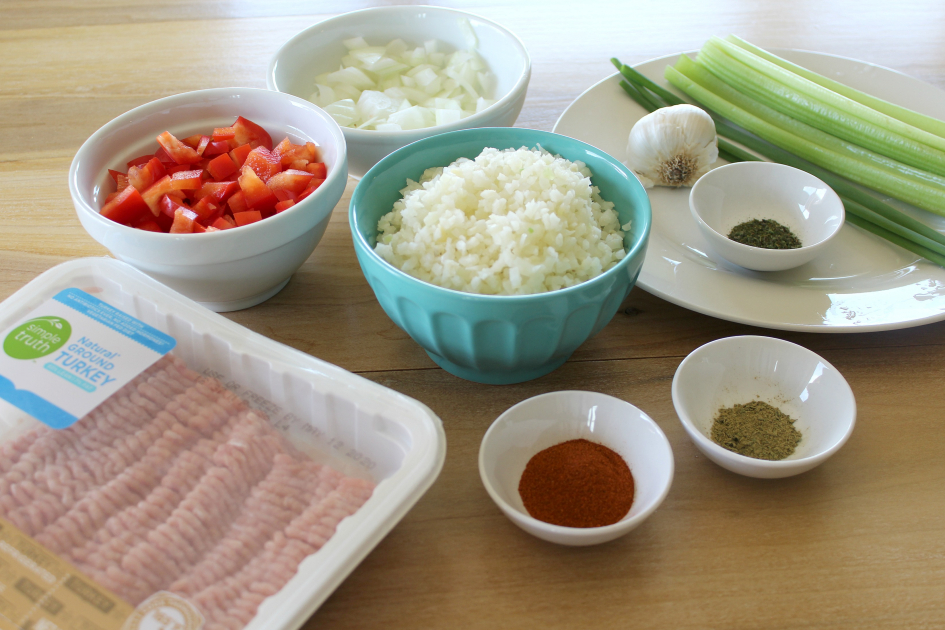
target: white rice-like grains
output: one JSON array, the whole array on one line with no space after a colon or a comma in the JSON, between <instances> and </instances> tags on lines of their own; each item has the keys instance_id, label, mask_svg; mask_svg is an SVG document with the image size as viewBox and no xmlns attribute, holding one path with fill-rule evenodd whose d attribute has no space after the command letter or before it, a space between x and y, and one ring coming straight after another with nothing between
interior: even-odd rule
<instances>
[{"instance_id":1,"label":"white rice-like grains","mask_svg":"<svg viewBox=\"0 0 945 630\"><path fill-rule=\"evenodd\" d=\"M590 170L581 162L572 162L541 149L532 150L524 148L501 150L487 148L474 160L462 158L446 167L427 169L418 183L409 179L392 211L379 219L376 252L392 265L421 280L447 288L471 293L511 295L539 293L569 287L600 275L624 257L623 233L631 224L621 225L612 203L600 198L598 189L590 183Z\"/></svg>"}]
</instances>

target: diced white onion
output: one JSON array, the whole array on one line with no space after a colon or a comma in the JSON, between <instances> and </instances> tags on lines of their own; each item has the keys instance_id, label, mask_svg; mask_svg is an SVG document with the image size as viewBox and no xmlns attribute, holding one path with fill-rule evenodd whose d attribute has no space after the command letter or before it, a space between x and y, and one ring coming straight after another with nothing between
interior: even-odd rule
<instances>
[{"instance_id":1,"label":"diced white onion","mask_svg":"<svg viewBox=\"0 0 945 630\"><path fill-rule=\"evenodd\" d=\"M384 45L372 46L362 37L348 38L342 42L348 51L339 70L319 75L309 100L323 108L342 126L383 131L409 130L453 123L496 103L493 97L497 81L475 49L476 39L472 26L466 23L463 32L472 49L448 53L443 51L444 45L436 40L425 41L420 45L411 45L399 38Z\"/></svg>"}]
</instances>

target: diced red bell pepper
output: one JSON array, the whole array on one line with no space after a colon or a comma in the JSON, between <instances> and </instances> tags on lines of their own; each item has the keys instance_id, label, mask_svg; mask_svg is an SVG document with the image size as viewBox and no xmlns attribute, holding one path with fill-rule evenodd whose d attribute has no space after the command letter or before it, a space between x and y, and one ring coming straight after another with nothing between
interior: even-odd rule
<instances>
[{"instance_id":1,"label":"diced red bell pepper","mask_svg":"<svg viewBox=\"0 0 945 630\"><path fill-rule=\"evenodd\" d=\"M275 205L279 201L274 195L268 199L253 206L252 209L260 212L263 218L267 218L275 214Z\"/></svg>"},{"instance_id":2,"label":"diced red bell pepper","mask_svg":"<svg viewBox=\"0 0 945 630\"><path fill-rule=\"evenodd\" d=\"M217 142L230 140L234 138L236 134L236 129L232 126L228 127L220 128L215 128L211 137L213 142Z\"/></svg>"},{"instance_id":3,"label":"diced red bell pepper","mask_svg":"<svg viewBox=\"0 0 945 630\"><path fill-rule=\"evenodd\" d=\"M197 170L183 171L176 172L170 176L173 184L173 188L179 190L197 190L203 185L203 171L198 169Z\"/></svg>"},{"instance_id":4,"label":"diced red bell pepper","mask_svg":"<svg viewBox=\"0 0 945 630\"><path fill-rule=\"evenodd\" d=\"M178 208L175 213L174 219L169 232L172 233L193 233L193 226L196 220L197 216L193 211L183 208Z\"/></svg>"},{"instance_id":5,"label":"diced red bell pepper","mask_svg":"<svg viewBox=\"0 0 945 630\"><path fill-rule=\"evenodd\" d=\"M163 148L159 146L155 152L153 156L159 159L166 167L171 166L177 164Z\"/></svg>"},{"instance_id":6,"label":"diced red bell pepper","mask_svg":"<svg viewBox=\"0 0 945 630\"><path fill-rule=\"evenodd\" d=\"M127 174L114 170L108 170L118 189L104 200L101 213L145 230L181 233L216 231L256 222L293 206L314 192L323 181L327 170L324 164L312 165L320 153L314 143L294 144L286 136L274 150L269 134L253 122L239 116L231 128L216 128L212 136L196 134L181 141L166 131L159 136L159 146L153 155L141 156L129 162Z\"/></svg>"},{"instance_id":7,"label":"diced red bell pepper","mask_svg":"<svg viewBox=\"0 0 945 630\"><path fill-rule=\"evenodd\" d=\"M205 197L192 206L191 210L197 215L197 220L205 225L210 224L223 213L217 211L221 208L212 201L210 197Z\"/></svg>"},{"instance_id":8,"label":"diced red bell pepper","mask_svg":"<svg viewBox=\"0 0 945 630\"><path fill-rule=\"evenodd\" d=\"M291 169L289 169L275 175L266 183L272 191L283 190L287 190L297 195L310 185L311 181L315 176L309 172Z\"/></svg>"},{"instance_id":9,"label":"diced red bell pepper","mask_svg":"<svg viewBox=\"0 0 945 630\"><path fill-rule=\"evenodd\" d=\"M167 165L166 166L166 174L171 175L175 173L185 171L194 170L196 164L180 164L172 163Z\"/></svg>"},{"instance_id":10,"label":"diced red bell pepper","mask_svg":"<svg viewBox=\"0 0 945 630\"><path fill-rule=\"evenodd\" d=\"M165 176L153 184L140 194L141 196L156 218L160 213L160 201L163 196L174 191L179 190L174 187L170 176Z\"/></svg>"},{"instance_id":11,"label":"diced red bell pepper","mask_svg":"<svg viewBox=\"0 0 945 630\"><path fill-rule=\"evenodd\" d=\"M197 154L203 156L205 151L209 144L211 140L210 136L202 135L201 139L196 148Z\"/></svg>"},{"instance_id":12,"label":"diced red bell pepper","mask_svg":"<svg viewBox=\"0 0 945 630\"><path fill-rule=\"evenodd\" d=\"M188 146L172 135L168 130L157 136L157 141L168 155L178 164L192 164L200 161L201 157L196 150Z\"/></svg>"},{"instance_id":13,"label":"diced red bell pepper","mask_svg":"<svg viewBox=\"0 0 945 630\"><path fill-rule=\"evenodd\" d=\"M244 144L237 147L230 151L230 155L234 162L235 162L241 169L248 155L252 151L252 147L248 144Z\"/></svg>"},{"instance_id":14,"label":"diced red bell pepper","mask_svg":"<svg viewBox=\"0 0 945 630\"><path fill-rule=\"evenodd\" d=\"M296 145L292 144L288 137L286 137L277 145L273 148L272 152L280 157L280 161L282 157Z\"/></svg>"},{"instance_id":15,"label":"diced red bell pepper","mask_svg":"<svg viewBox=\"0 0 945 630\"><path fill-rule=\"evenodd\" d=\"M213 202L218 205L222 204L232 195L240 190L238 182L234 180L235 181L213 182L207 181L194 193L193 198L198 201L209 196Z\"/></svg>"},{"instance_id":16,"label":"diced red bell pepper","mask_svg":"<svg viewBox=\"0 0 945 630\"><path fill-rule=\"evenodd\" d=\"M101 215L111 220L124 224L129 225L135 222L145 214L149 208L137 189L132 186L128 186L115 197L106 203L100 211Z\"/></svg>"},{"instance_id":17,"label":"diced red bell pepper","mask_svg":"<svg viewBox=\"0 0 945 630\"><path fill-rule=\"evenodd\" d=\"M291 207L296 204L296 200L289 199L284 201L281 201L275 205L275 209L276 213L281 212Z\"/></svg>"},{"instance_id":18,"label":"diced red bell pepper","mask_svg":"<svg viewBox=\"0 0 945 630\"><path fill-rule=\"evenodd\" d=\"M128 180L139 192L143 191L167 174L164 166L157 158L153 158L144 165L130 167L128 173Z\"/></svg>"},{"instance_id":19,"label":"diced red bell pepper","mask_svg":"<svg viewBox=\"0 0 945 630\"><path fill-rule=\"evenodd\" d=\"M249 167L265 182L269 180L272 176L281 171L281 164L277 156L263 146L258 146L250 151L243 164L243 168Z\"/></svg>"},{"instance_id":20,"label":"diced red bell pepper","mask_svg":"<svg viewBox=\"0 0 945 630\"><path fill-rule=\"evenodd\" d=\"M214 179L218 181L240 170L228 153L223 153L209 162L207 166L207 170Z\"/></svg>"},{"instance_id":21,"label":"diced red bell pepper","mask_svg":"<svg viewBox=\"0 0 945 630\"><path fill-rule=\"evenodd\" d=\"M270 135L260 126L240 116L233 125L234 135L233 139L240 145L250 143L253 148L260 145L271 151L273 147L272 141Z\"/></svg>"},{"instance_id":22,"label":"diced red bell pepper","mask_svg":"<svg viewBox=\"0 0 945 630\"><path fill-rule=\"evenodd\" d=\"M261 212L254 210L250 210L248 211L234 214L234 219L237 226L242 226L257 222L263 219Z\"/></svg>"},{"instance_id":23,"label":"diced red bell pepper","mask_svg":"<svg viewBox=\"0 0 945 630\"><path fill-rule=\"evenodd\" d=\"M153 220L160 226L162 233L168 233L173 222L173 218L169 217L164 214L159 212L158 215L153 217Z\"/></svg>"},{"instance_id":24,"label":"diced red bell pepper","mask_svg":"<svg viewBox=\"0 0 945 630\"><path fill-rule=\"evenodd\" d=\"M211 141L207 146L203 153L203 157L207 158L219 155L230 151L230 147L228 143L224 141L216 142Z\"/></svg>"},{"instance_id":25,"label":"diced red bell pepper","mask_svg":"<svg viewBox=\"0 0 945 630\"><path fill-rule=\"evenodd\" d=\"M130 185L129 179L127 175L119 173L116 183L116 191L120 191Z\"/></svg>"},{"instance_id":26,"label":"diced red bell pepper","mask_svg":"<svg viewBox=\"0 0 945 630\"><path fill-rule=\"evenodd\" d=\"M139 166L147 163L156 156L153 154L149 154L135 158L127 163L126 165L129 169L133 166Z\"/></svg>"},{"instance_id":27,"label":"diced red bell pepper","mask_svg":"<svg viewBox=\"0 0 945 630\"><path fill-rule=\"evenodd\" d=\"M165 194L160 199L159 203L160 211L165 215L173 219L175 217L177 209L181 208L188 209L181 201L171 195Z\"/></svg>"},{"instance_id":28,"label":"diced red bell pepper","mask_svg":"<svg viewBox=\"0 0 945 630\"><path fill-rule=\"evenodd\" d=\"M312 142L308 142L302 145L297 145L284 141L279 146L280 160L284 166L290 166L299 161L302 160L306 163L312 162L316 160L318 155L318 150L316 145ZM304 165L295 168L304 169Z\"/></svg>"},{"instance_id":29,"label":"diced red bell pepper","mask_svg":"<svg viewBox=\"0 0 945 630\"><path fill-rule=\"evenodd\" d=\"M250 166L243 166L238 182L245 198L246 203L249 208L253 208L271 202L273 206L277 201L272 192L258 176Z\"/></svg>"},{"instance_id":30,"label":"diced red bell pepper","mask_svg":"<svg viewBox=\"0 0 945 630\"><path fill-rule=\"evenodd\" d=\"M160 224L148 215L144 220L140 221L133 226L135 228L147 231L157 232L161 233L164 232Z\"/></svg>"},{"instance_id":31,"label":"diced red bell pepper","mask_svg":"<svg viewBox=\"0 0 945 630\"><path fill-rule=\"evenodd\" d=\"M327 178L327 165L324 163L318 162L314 162L307 165L305 170L313 174L316 179L321 179L323 180Z\"/></svg>"},{"instance_id":32,"label":"diced red bell pepper","mask_svg":"<svg viewBox=\"0 0 945 630\"><path fill-rule=\"evenodd\" d=\"M315 191L325 180L313 179L308 188L306 188L296 199L296 203L300 202Z\"/></svg>"},{"instance_id":33,"label":"diced red bell pepper","mask_svg":"<svg viewBox=\"0 0 945 630\"><path fill-rule=\"evenodd\" d=\"M236 227L235 221L233 221L229 216L225 215L215 220L210 227L222 230L230 229Z\"/></svg>"},{"instance_id":34,"label":"diced red bell pepper","mask_svg":"<svg viewBox=\"0 0 945 630\"><path fill-rule=\"evenodd\" d=\"M232 214L235 214L239 212L244 212L249 209L249 208L245 200L245 196L241 190L232 195L228 200L227 204Z\"/></svg>"}]
</instances>

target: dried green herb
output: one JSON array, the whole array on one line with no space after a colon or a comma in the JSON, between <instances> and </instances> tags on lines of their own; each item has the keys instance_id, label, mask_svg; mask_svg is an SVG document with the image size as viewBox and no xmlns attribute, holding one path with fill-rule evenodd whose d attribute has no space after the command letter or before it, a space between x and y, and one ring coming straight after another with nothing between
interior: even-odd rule
<instances>
[{"instance_id":1,"label":"dried green herb","mask_svg":"<svg viewBox=\"0 0 945 630\"><path fill-rule=\"evenodd\" d=\"M781 460L791 455L802 438L802 434L793 426L795 420L767 403L759 401L753 401L745 404L737 404L732 407L720 409L717 413L711 431L711 436L714 441L728 450L750 457L767 460Z\"/></svg>"},{"instance_id":2,"label":"dried green herb","mask_svg":"<svg viewBox=\"0 0 945 630\"><path fill-rule=\"evenodd\" d=\"M800 239L787 227L773 220L767 219L753 219L737 225L728 233L728 238L739 243L755 247L769 249L793 249L802 247Z\"/></svg>"}]
</instances>

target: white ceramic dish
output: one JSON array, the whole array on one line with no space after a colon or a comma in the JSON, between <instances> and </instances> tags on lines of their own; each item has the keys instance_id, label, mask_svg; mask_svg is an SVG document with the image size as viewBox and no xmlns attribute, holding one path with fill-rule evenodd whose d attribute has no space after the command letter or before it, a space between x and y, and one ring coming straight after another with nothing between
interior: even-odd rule
<instances>
[{"instance_id":1,"label":"white ceramic dish","mask_svg":"<svg viewBox=\"0 0 945 630\"><path fill-rule=\"evenodd\" d=\"M645 262L637 284L648 292L681 306L730 321L777 329L816 332L854 332L897 329L945 319L945 270L851 225L846 225L819 258L806 265L789 271L761 273L749 271L721 259L711 251L688 212L688 191L657 188L649 190L653 211L653 224ZM616 156L623 156L632 124L646 113L620 89L618 73L587 89L558 119L554 131L589 143ZM880 97L945 120L945 94L937 88L891 70L853 60L811 52L781 50L773 51L789 60ZM678 54L640 64L637 69L664 86L663 69L677 60ZM945 219L903 206L904 210L945 234Z\"/></svg>"},{"instance_id":2,"label":"white ceramic dish","mask_svg":"<svg viewBox=\"0 0 945 630\"><path fill-rule=\"evenodd\" d=\"M530 76L531 65L529 56L521 40L502 26L476 15L449 8L426 6L390 6L353 11L318 23L302 31L283 45L270 62L267 78L267 88L306 98L313 93L317 74L337 69L346 51L341 41L361 35L372 45L384 45L399 37L415 47L433 38L456 50L469 48L461 21L467 19L478 40L477 49L496 79L495 104L456 123L410 131L388 132L342 128L348 147L350 176L359 178L381 159L395 150L422 138L457 129L512 126L522 108Z\"/></svg>"},{"instance_id":3,"label":"white ceramic dish","mask_svg":"<svg viewBox=\"0 0 945 630\"><path fill-rule=\"evenodd\" d=\"M756 478L780 478L800 474L818 466L840 449L852 433L856 416L856 403L851 389L839 371L816 354L798 345L775 338L756 336L740 336L720 339L702 346L688 355L678 367L672 383L672 396L675 409L686 431L698 449L714 462L730 471ZM783 460L773 461L756 459L731 452L711 440L711 428L718 410L760 399L795 419L794 427L803 435L793 455Z\"/></svg>"},{"instance_id":4,"label":"white ceramic dish","mask_svg":"<svg viewBox=\"0 0 945 630\"><path fill-rule=\"evenodd\" d=\"M479 453L479 471L484 486L497 505L512 522L527 532L549 542L574 546L594 545L618 538L637 527L658 508L669 492L674 472L674 459L668 440L655 422L631 403L603 394L584 391L559 391L532 397L513 406L497 418L483 437ZM622 520L609 526L590 528L573 528L549 524L531 517L524 507L517 488L522 474L530 458L540 451L565 441L582 438L604 445L620 454L628 464L634 479L635 493L630 511Z\"/></svg>"},{"instance_id":5,"label":"white ceramic dish","mask_svg":"<svg viewBox=\"0 0 945 630\"><path fill-rule=\"evenodd\" d=\"M747 269L758 271L782 271L806 264L818 256L838 233L844 222L845 214L841 199L827 184L810 174L789 166L768 162L741 162L716 168L707 173L692 187L689 198L690 211L703 236L715 252L727 260ZM802 243L800 248L779 250L748 246L729 239L727 235L735 226L754 219L769 219L788 227Z\"/></svg>"},{"instance_id":6,"label":"white ceramic dish","mask_svg":"<svg viewBox=\"0 0 945 630\"><path fill-rule=\"evenodd\" d=\"M80 222L90 235L119 258L214 311L232 311L256 305L277 293L314 250L347 183L347 160L344 138L338 125L328 114L309 102L284 94L249 88L221 88L179 94L148 103L115 118L93 134L77 152L69 171L69 187ZM287 135L293 143L315 142L321 148L321 158L328 167L328 178L312 195L288 210L259 222L231 230L202 234L161 234L131 228L102 217L99 213L105 197L115 189L107 169L126 171L126 161L157 150L156 136L167 129L179 138L232 124L240 115L262 126L277 144Z\"/></svg>"},{"instance_id":7,"label":"white ceramic dish","mask_svg":"<svg viewBox=\"0 0 945 630\"><path fill-rule=\"evenodd\" d=\"M377 485L372 496L355 514L343 520L326 545L303 561L297 574L279 592L265 600L245 630L292 630L300 626L410 509L436 479L444 462L446 444L441 422L425 405L335 366L275 342L211 312L125 264L108 258L87 258L68 261L44 273L0 304L0 331L64 288L77 287L177 339L174 353L196 371L216 377L240 394L250 405L265 409L274 425L296 446L347 474L373 479ZM0 399L0 443L38 422Z\"/></svg>"}]
</instances>

